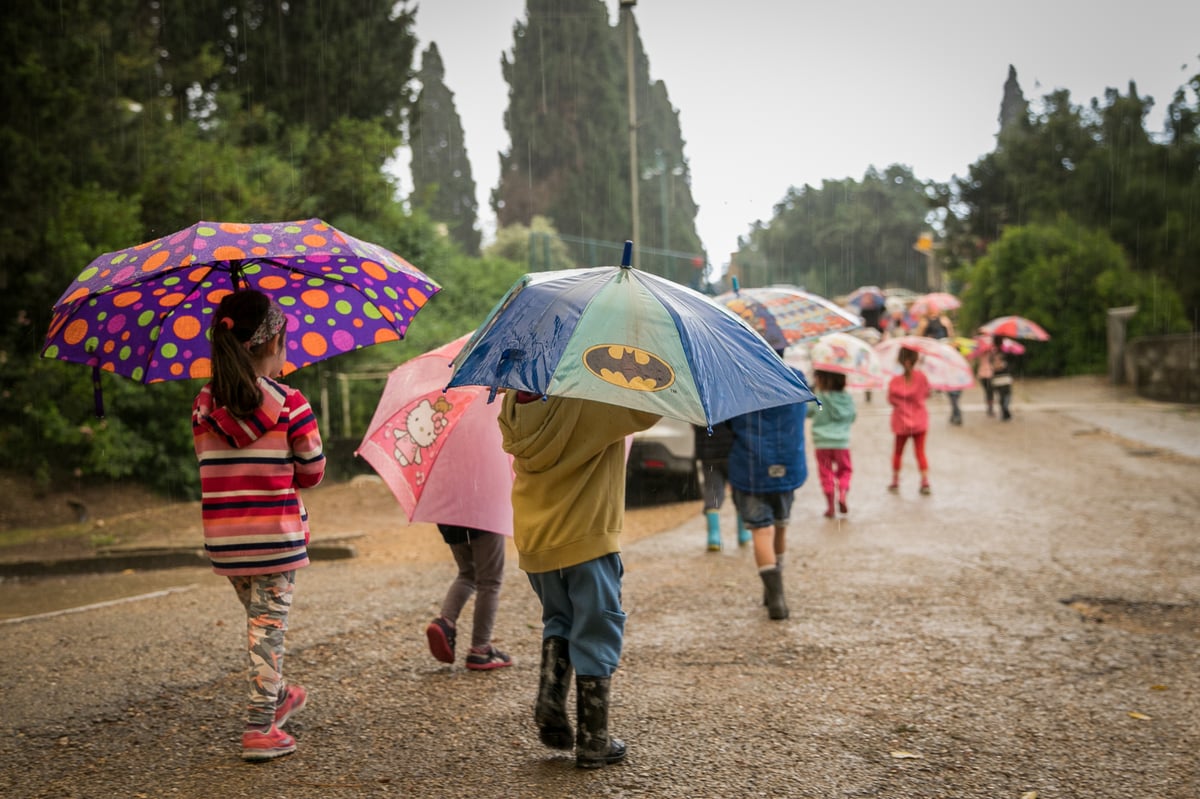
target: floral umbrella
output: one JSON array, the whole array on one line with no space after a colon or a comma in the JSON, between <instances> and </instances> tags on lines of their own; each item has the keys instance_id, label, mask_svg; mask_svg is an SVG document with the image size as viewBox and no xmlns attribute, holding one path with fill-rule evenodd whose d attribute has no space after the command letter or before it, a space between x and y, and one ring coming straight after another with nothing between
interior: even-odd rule
<instances>
[{"instance_id":1,"label":"floral umbrella","mask_svg":"<svg viewBox=\"0 0 1200 799\"><path fill-rule=\"evenodd\" d=\"M210 350L207 334L214 311L223 295L241 288L255 288L272 297L287 313L287 373L320 360L369 345L402 338L412 318L441 287L406 260L380 246L351 236L316 218L291 222L247 223L201 222L159 239L100 256L85 268L57 301L42 356L89 365L145 383L210 376Z\"/></svg>"},{"instance_id":2,"label":"floral umbrella","mask_svg":"<svg viewBox=\"0 0 1200 799\"><path fill-rule=\"evenodd\" d=\"M847 376L847 387L868 390L882 388L885 378L878 357L869 343L852 334L834 333L823 337L812 343L810 350L810 361L812 369L839 373Z\"/></svg>"},{"instance_id":3,"label":"floral umbrella","mask_svg":"<svg viewBox=\"0 0 1200 799\"><path fill-rule=\"evenodd\" d=\"M862 326L862 319L820 296L788 287L739 288L735 278L733 291L718 295L715 299L739 316L762 335L773 348L777 350L834 332L845 332Z\"/></svg>"},{"instance_id":4,"label":"floral umbrella","mask_svg":"<svg viewBox=\"0 0 1200 799\"><path fill-rule=\"evenodd\" d=\"M899 374L902 370L897 357L901 349L909 349L921 353L916 368L925 373L932 390L953 391L969 388L975 383L971 366L955 346L947 341L918 336L902 336L883 340L875 348L885 375Z\"/></svg>"}]
</instances>

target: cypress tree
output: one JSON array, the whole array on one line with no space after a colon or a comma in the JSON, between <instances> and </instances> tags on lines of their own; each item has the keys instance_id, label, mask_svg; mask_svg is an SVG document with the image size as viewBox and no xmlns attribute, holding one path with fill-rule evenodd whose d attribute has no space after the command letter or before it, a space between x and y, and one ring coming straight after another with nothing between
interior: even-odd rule
<instances>
[{"instance_id":1,"label":"cypress tree","mask_svg":"<svg viewBox=\"0 0 1200 799\"><path fill-rule=\"evenodd\" d=\"M422 87L417 97L410 125L411 170L414 186L412 201L415 206L425 209L431 218L446 225L450 238L455 241L469 254L478 254L481 234L476 226L478 207L475 194L476 188L464 143L464 133L459 115L455 107L453 94L445 85L443 63L436 44L430 44L422 56L422 65L417 77Z\"/></svg>"}]
</instances>

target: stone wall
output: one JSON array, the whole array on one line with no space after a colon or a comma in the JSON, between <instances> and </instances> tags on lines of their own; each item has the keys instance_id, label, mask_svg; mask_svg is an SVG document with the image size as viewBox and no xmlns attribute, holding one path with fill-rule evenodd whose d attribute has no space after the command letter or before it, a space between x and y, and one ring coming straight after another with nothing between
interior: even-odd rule
<instances>
[{"instance_id":1,"label":"stone wall","mask_svg":"<svg viewBox=\"0 0 1200 799\"><path fill-rule=\"evenodd\" d=\"M1128 341L1124 351L1124 374L1139 396L1160 401L1191 403L1200 403L1200 334L1180 334L1138 338Z\"/></svg>"}]
</instances>

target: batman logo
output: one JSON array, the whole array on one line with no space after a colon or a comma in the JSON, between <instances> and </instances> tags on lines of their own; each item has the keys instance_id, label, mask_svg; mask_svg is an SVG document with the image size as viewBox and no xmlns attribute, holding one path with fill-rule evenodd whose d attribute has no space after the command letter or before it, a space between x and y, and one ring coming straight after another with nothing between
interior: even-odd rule
<instances>
[{"instance_id":1,"label":"batman logo","mask_svg":"<svg viewBox=\"0 0 1200 799\"><path fill-rule=\"evenodd\" d=\"M589 348L583 355L583 364L593 374L603 381L622 388L640 391L660 391L672 385L675 379L675 373L667 363L657 356L637 348L616 344L606 344Z\"/></svg>"}]
</instances>

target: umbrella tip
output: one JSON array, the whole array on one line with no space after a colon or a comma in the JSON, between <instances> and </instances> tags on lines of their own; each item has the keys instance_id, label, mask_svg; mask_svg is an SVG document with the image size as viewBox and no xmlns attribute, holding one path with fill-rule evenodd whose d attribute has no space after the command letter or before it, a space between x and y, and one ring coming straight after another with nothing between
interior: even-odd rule
<instances>
[{"instance_id":1,"label":"umbrella tip","mask_svg":"<svg viewBox=\"0 0 1200 799\"><path fill-rule=\"evenodd\" d=\"M633 242L630 240L626 240L624 244L621 265L624 268L631 268L632 250Z\"/></svg>"},{"instance_id":2,"label":"umbrella tip","mask_svg":"<svg viewBox=\"0 0 1200 799\"><path fill-rule=\"evenodd\" d=\"M739 278L735 275L736 276L732 276L731 281L732 289L735 294L739 292L740 288Z\"/></svg>"}]
</instances>

